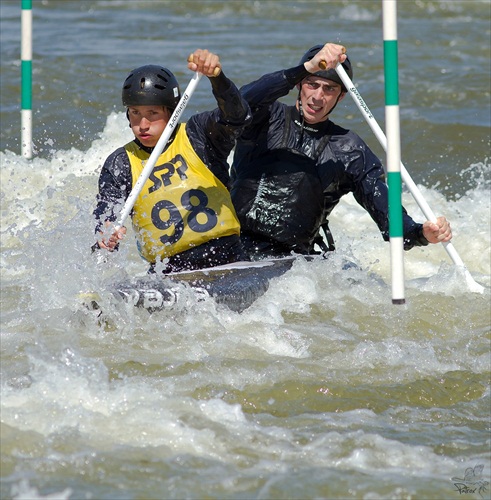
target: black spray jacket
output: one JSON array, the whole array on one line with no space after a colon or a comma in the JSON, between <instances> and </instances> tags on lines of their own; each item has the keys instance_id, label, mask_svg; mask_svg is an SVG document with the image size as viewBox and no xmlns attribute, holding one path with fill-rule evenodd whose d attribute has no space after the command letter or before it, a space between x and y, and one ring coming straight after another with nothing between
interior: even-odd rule
<instances>
[{"instance_id":1,"label":"black spray jacket","mask_svg":"<svg viewBox=\"0 0 491 500\"><path fill-rule=\"evenodd\" d=\"M244 234L260 239L267 239L298 253L307 254L313 252L314 242L322 225L327 225L328 217L343 195L352 192L356 200L371 216L378 226L385 240L389 240L388 209L388 190L381 162L358 135L340 127L328 120L319 124L311 125L304 123L295 106L288 106L277 100L286 95L308 74L302 66L269 74L243 87L241 93L250 105L253 115L253 121L244 131L237 142L232 170L232 197ZM413 221L404 210L404 249L428 244L422 233L422 225Z\"/></svg>"}]
</instances>

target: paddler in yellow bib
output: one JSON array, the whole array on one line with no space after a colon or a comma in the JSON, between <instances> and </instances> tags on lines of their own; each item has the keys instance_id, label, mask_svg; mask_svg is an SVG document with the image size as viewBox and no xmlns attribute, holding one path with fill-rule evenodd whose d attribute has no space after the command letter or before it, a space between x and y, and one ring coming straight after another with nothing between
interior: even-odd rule
<instances>
[{"instance_id":1,"label":"paddler in yellow bib","mask_svg":"<svg viewBox=\"0 0 491 500\"><path fill-rule=\"evenodd\" d=\"M218 107L211 111L195 114L186 123L177 125L136 200L131 215L140 253L151 265L152 270L168 272L211 267L247 259L240 240L240 227L229 193L229 167L227 160L237 137L250 121L250 109L233 83L223 74L218 56L206 50L197 49L188 59L188 69L205 74L209 78ZM113 224L141 173L180 99L179 85L174 75L166 68L156 65L146 65L131 71L123 84L122 99L135 140L113 152L105 161L100 175L98 201L94 214L97 222L98 248L113 251L127 232L124 226L108 235L103 230Z\"/></svg>"}]
</instances>

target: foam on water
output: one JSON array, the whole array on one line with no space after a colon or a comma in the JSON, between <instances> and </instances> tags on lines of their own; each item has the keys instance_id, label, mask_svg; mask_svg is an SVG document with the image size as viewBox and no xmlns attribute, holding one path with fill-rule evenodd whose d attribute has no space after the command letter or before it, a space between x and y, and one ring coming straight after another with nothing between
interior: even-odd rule
<instances>
[{"instance_id":1,"label":"foam on water","mask_svg":"<svg viewBox=\"0 0 491 500\"><path fill-rule=\"evenodd\" d=\"M35 272L33 299L63 304L67 297L111 273L125 273L129 276L146 272L146 267L138 255L130 233L118 254L111 255L107 267L98 266L87 251L87 246L93 239L90 213L94 205L97 175L103 160L118 139L125 124L124 116L110 116L103 137L87 152L57 152L51 162L36 160L30 163L12 154L2 153L3 215L2 219L3 277L25 276ZM456 201L448 202L437 191L421 188L425 197L437 213L445 213L452 222L455 234L454 244L469 268L485 284L489 284L489 233L482 227L476 232L480 214L490 210L486 187L479 185ZM358 263L362 268L379 276L385 283L389 283L390 256L388 246L381 238L374 223L351 197L346 197L334 211L331 222L339 253L343 258ZM409 286L419 278L432 278L423 283L416 281L415 287L435 292L459 292L461 278L452 266L442 246L433 245L425 248L417 248L405 253L405 268ZM322 280L326 267L302 266L299 273L289 272L287 286L277 288L273 299L289 305L289 311L304 312L318 300L323 287L332 295L330 284L332 279L339 279L339 273L327 274L328 279ZM76 174L67 174L67 167L62 167L64 156L79 164L81 170ZM416 218L418 209L407 194L403 203ZM382 289L380 300L386 300L387 289ZM489 163L478 167L489 170ZM274 308L270 307L270 314L275 314ZM378 299L371 295L370 301Z\"/></svg>"}]
</instances>

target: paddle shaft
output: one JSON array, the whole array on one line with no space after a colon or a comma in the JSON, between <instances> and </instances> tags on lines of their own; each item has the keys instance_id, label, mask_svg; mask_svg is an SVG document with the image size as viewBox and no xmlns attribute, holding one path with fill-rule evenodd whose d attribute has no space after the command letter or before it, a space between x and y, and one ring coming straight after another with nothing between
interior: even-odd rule
<instances>
[{"instance_id":1,"label":"paddle shaft","mask_svg":"<svg viewBox=\"0 0 491 500\"><path fill-rule=\"evenodd\" d=\"M335 69L356 104L385 151L387 151L387 140L384 133L346 72L342 65L339 62ZM435 223L437 218L426 201L401 161L400 167L402 180L406 185L420 208L427 219ZM483 292L484 288L475 281L465 267L465 265L451 242L443 242L442 244L455 265L463 267L466 272L468 281L474 291Z\"/></svg>"}]
</instances>

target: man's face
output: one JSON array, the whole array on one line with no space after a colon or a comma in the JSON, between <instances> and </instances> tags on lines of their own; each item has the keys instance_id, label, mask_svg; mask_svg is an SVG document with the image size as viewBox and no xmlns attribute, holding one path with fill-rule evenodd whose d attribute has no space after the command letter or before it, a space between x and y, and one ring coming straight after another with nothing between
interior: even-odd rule
<instances>
[{"instance_id":1,"label":"man's face","mask_svg":"<svg viewBox=\"0 0 491 500\"><path fill-rule=\"evenodd\" d=\"M305 121L310 124L314 124L328 120L328 114L338 101L342 100L346 94L342 92L341 85L331 80L312 75L304 79L301 83L300 97Z\"/></svg>"}]
</instances>

